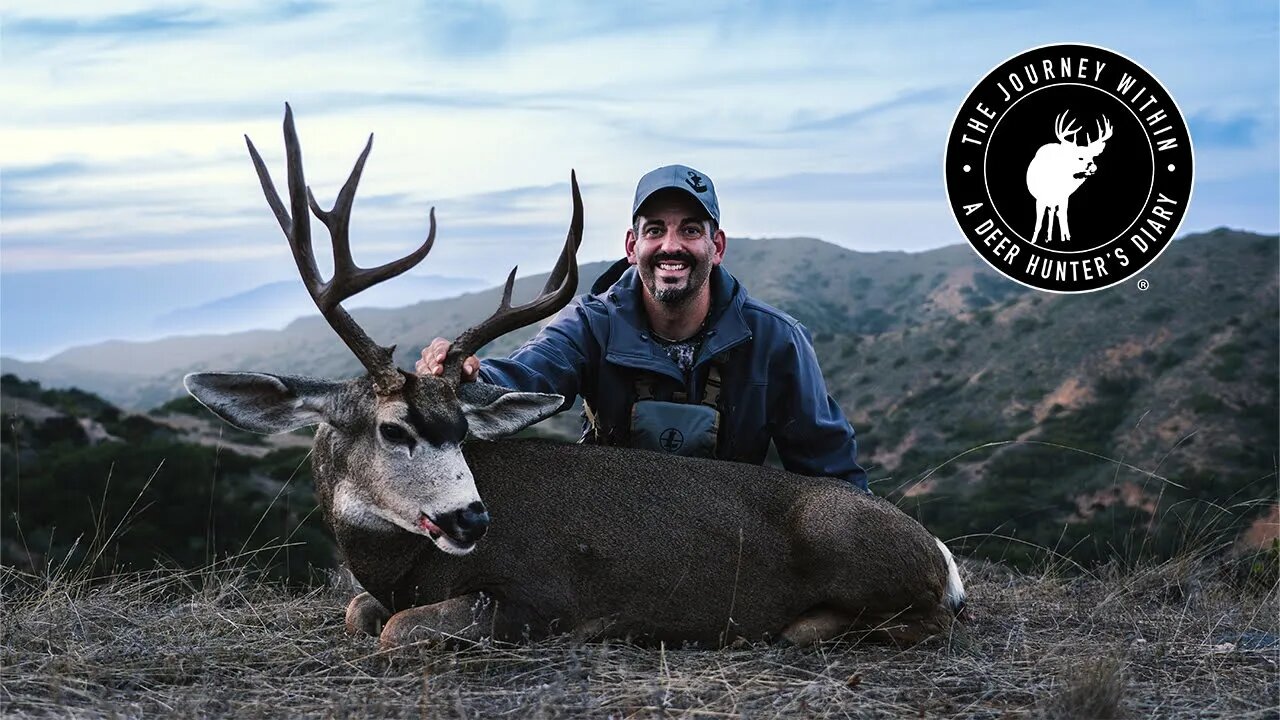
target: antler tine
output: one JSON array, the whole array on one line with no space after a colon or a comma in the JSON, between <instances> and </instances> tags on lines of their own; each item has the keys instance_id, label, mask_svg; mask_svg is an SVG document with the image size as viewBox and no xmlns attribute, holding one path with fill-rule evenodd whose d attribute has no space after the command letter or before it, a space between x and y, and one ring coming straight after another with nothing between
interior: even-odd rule
<instances>
[{"instance_id":1,"label":"antler tine","mask_svg":"<svg viewBox=\"0 0 1280 720\"><path fill-rule=\"evenodd\" d=\"M303 222L296 230L289 212L284 205L272 180L265 163L246 133L245 138L250 155L268 203L276 216L277 220L289 243L302 279L309 293L314 299L323 287L312 249L309 224ZM294 132L291 110L286 102L286 112L284 129L286 140L286 151L289 156L288 171L290 182L294 176L293 153L290 149L289 137L293 136L296 150L296 132ZM301 174L300 157L296 173Z\"/></svg>"},{"instance_id":2,"label":"antler tine","mask_svg":"<svg viewBox=\"0 0 1280 720\"><path fill-rule=\"evenodd\" d=\"M1075 137L1079 134L1080 128L1075 127L1075 120L1068 117L1069 111L1065 111L1055 118L1055 133L1060 143L1065 143L1070 142L1074 144L1076 142Z\"/></svg>"},{"instance_id":3,"label":"antler tine","mask_svg":"<svg viewBox=\"0 0 1280 720\"><path fill-rule=\"evenodd\" d=\"M577 245L574 246L573 253L562 252L541 293L546 294L560 287L572 263L572 271L576 273L576 257ZM570 235L577 238L576 242L580 245L582 230L581 224L582 204L576 179L576 172L571 169L571 183L574 206L574 221L576 225L571 224Z\"/></svg>"},{"instance_id":4,"label":"antler tine","mask_svg":"<svg viewBox=\"0 0 1280 720\"><path fill-rule=\"evenodd\" d=\"M349 237L350 214L354 200L354 195L366 161L372 147L373 137L371 133L347 180L339 192L331 211L324 211L317 202L309 186L306 191L307 200L312 211L326 226L330 231L334 261L334 276L329 290L335 297L326 299L332 302L339 302L352 294L337 296L342 288L337 285L339 281L354 273L356 268L350 252Z\"/></svg>"},{"instance_id":5,"label":"antler tine","mask_svg":"<svg viewBox=\"0 0 1280 720\"><path fill-rule=\"evenodd\" d=\"M1092 135L1087 135L1086 140L1091 144L1100 142L1104 142L1111 137L1113 128L1109 120L1103 115L1101 120L1096 122L1096 126L1098 130L1098 140L1092 140Z\"/></svg>"},{"instance_id":6,"label":"antler tine","mask_svg":"<svg viewBox=\"0 0 1280 720\"><path fill-rule=\"evenodd\" d=\"M325 211L319 205L308 186L307 199L312 211L329 229L332 240L334 259L334 275L322 294L324 302L334 305L370 287L407 271L422 261L433 247L436 231L434 207L429 211L429 231L426 239L415 251L404 257L374 268L361 268L354 262L350 248L349 233L350 219L356 189L373 142L371 134L348 179L340 191L331 210Z\"/></svg>"},{"instance_id":7,"label":"antler tine","mask_svg":"<svg viewBox=\"0 0 1280 720\"><path fill-rule=\"evenodd\" d=\"M461 362L494 339L506 333L552 315L569 303L577 289L578 273L576 254L582 240L583 206L575 172L571 172L571 186L573 202L573 214L563 250L541 294L532 301L513 308L510 304L517 268L512 270L505 284L499 307L490 317L460 334L455 340L446 358L444 377L455 383L461 376Z\"/></svg>"},{"instance_id":8,"label":"antler tine","mask_svg":"<svg viewBox=\"0 0 1280 720\"><path fill-rule=\"evenodd\" d=\"M380 394L394 393L403 386L404 378L393 362L394 347L383 347L374 342L340 305L341 301L376 283L402 273L423 259L434 243L435 229L434 208L431 213L431 229L423 246L407 257L370 270L357 268L350 256L348 229L351 207L358 181L372 144L372 135L330 212L320 209L304 178L300 146L290 107L286 102L284 126L290 208L286 209L259 154L247 136L246 141L266 197L290 245L297 267L310 295L328 322L370 373ZM308 211L309 207L330 230L334 251L335 273L329 282L321 281L311 240Z\"/></svg>"}]
</instances>

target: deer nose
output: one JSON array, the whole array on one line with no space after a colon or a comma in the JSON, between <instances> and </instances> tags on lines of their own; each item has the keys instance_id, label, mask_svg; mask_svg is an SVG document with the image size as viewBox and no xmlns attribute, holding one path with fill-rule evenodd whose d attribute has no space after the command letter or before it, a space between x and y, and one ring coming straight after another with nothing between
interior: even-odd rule
<instances>
[{"instance_id":1,"label":"deer nose","mask_svg":"<svg viewBox=\"0 0 1280 720\"><path fill-rule=\"evenodd\" d=\"M476 542L486 533L490 518L486 508L482 502L477 501L471 503L465 508L457 510L450 514L445 521L443 529L456 539L463 542Z\"/></svg>"}]
</instances>

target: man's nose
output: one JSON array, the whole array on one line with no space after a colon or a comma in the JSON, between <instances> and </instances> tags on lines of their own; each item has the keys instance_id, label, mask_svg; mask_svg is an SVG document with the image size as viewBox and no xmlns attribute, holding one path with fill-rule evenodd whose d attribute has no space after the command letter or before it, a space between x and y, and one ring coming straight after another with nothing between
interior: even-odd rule
<instances>
[{"instance_id":1,"label":"man's nose","mask_svg":"<svg viewBox=\"0 0 1280 720\"><path fill-rule=\"evenodd\" d=\"M682 250L683 246L680 234L678 228L672 228L665 232L661 239L660 249L667 251L673 251Z\"/></svg>"}]
</instances>

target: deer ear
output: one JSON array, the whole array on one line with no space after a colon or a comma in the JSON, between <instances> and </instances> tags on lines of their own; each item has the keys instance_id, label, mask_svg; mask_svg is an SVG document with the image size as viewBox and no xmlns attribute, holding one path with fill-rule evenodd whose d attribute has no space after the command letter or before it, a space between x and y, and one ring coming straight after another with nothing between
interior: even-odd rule
<instances>
[{"instance_id":1,"label":"deer ear","mask_svg":"<svg viewBox=\"0 0 1280 720\"><path fill-rule=\"evenodd\" d=\"M495 440L515 433L558 412L564 404L565 399L562 395L531 392L520 392L481 382L467 382L459 387L458 393L471 435L486 440Z\"/></svg>"},{"instance_id":2,"label":"deer ear","mask_svg":"<svg viewBox=\"0 0 1280 720\"><path fill-rule=\"evenodd\" d=\"M250 372L207 372L187 374L184 384L189 393L215 414L238 428L265 434L280 433L326 421L332 404L331 400L342 388L342 383L298 376L282 376Z\"/></svg>"}]
</instances>

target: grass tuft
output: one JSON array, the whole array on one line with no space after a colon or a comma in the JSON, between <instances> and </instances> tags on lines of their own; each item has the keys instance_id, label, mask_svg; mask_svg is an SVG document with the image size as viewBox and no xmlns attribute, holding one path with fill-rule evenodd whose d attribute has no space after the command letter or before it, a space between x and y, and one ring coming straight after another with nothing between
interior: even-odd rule
<instances>
[{"instance_id":1,"label":"grass tuft","mask_svg":"<svg viewBox=\"0 0 1280 720\"><path fill-rule=\"evenodd\" d=\"M862 643L857 637L799 649L757 644L714 651L604 643L576 644L562 637L528 645L488 644L456 650L421 648L383 654L374 638L346 636L342 611L352 591L337 581L307 590L280 585L230 562L196 572L165 569L95 578L66 571L39 576L0 566L0 715L30 717L142 716L399 718L900 717L1273 717L1280 700L1280 608L1275 587L1241 583L1208 554L1142 567L1120 565L1074 576L1052 567L1030 575L992 563L964 561L970 599L966 622L951 634L908 649Z\"/></svg>"},{"instance_id":2,"label":"grass tuft","mask_svg":"<svg viewBox=\"0 0 1280 720\"><path fill-rule=\"evenodd\" d=\"M1106 720L1123 717L1122 702L1128 683L1124 664L1116 657L1105 656L1098 658L1087 658L1069 670L1064 677L1066 689L1051 699L1047 715L1052 720L1072 720L1083 719Z\"/></svg>"}]
</instances>

